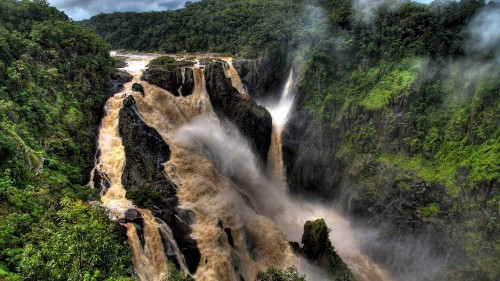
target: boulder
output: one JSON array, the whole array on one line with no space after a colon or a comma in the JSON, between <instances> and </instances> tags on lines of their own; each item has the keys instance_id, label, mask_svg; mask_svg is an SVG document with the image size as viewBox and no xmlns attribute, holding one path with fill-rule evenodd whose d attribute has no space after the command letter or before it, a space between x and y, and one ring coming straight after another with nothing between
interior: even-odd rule
<instances>
[{"instance_id":1,"label":"boulder","mask_svg":"<svg viewBox=\"0 0 500 281\"><path fill-rule=\"evenodd\" d=\"M124 222L129 223L129 222L134 223L141 224L143 223L143 219L140 213L135 209L130 209L125 212Z\"/></svg>"},{"instance_id":2,"label":"boulder","mask_svg":"<svg viewBox=\"0 0 500 281\"><path fill-rule=\"evenodd\" d=\"M127 72L123 70L116 70L110 74L110 82L109 95L113 95L123 90L123 85L133 80L133 76Z\"/></svg>"},{"instance_id":3,"label":"boulder","mask_svg":"<svg viewBox=\"0 0 500 281\"><path fill-rule=\"evenodd\" d=\"M332 280L343 280L347 281L351 280L355 280L350 270L335 251L329 238L329 234L330 230L323 219L318 219L314 221L307 221L304 226L304 233L302 237L303 249L295 242L290 242L291 247L296 253L304 256L318 266L325 270L325 271Z\"/></svg>"},{"instance_id":4,"label":"boulder","mask_svg":"<svg viewBox=\"0 0 500 281\"><path fill-rule=\"evenodd\" d=\"M143 84L138 83L134 83L132 86L132 90L138 92L140 92L142 95L143 97L145 93L144 90L144 89L142 85Z\"/></svg>"},{"instance_id":5,"label":"boulder","mask_svg":"<svg viewBox=\"0 0 500 281\"><path fill-rule=\"evenodd\" d=\"M182 74L182 68L171 68L171 69L160 67L151 67L144 72L141 77L141 80L145 81L151 84L159 87L168 91L175 96L179 96L179 88L183 85Z\"/></svg>"},{"instance_id":6,"label":"boulder","mask_svg":"<svg viewBox=\"0 0 500 281\"><path fill-rule=\"evenodd\" d=\"M168 67L155 66L149 68L142 74L141 79L142 80L159 87L168 91L175 96L188 96L192 94L194 87L194 76L193 69L188 67ZM184 73L184 79L182 78Z\"/></svg>"}]
</instances>

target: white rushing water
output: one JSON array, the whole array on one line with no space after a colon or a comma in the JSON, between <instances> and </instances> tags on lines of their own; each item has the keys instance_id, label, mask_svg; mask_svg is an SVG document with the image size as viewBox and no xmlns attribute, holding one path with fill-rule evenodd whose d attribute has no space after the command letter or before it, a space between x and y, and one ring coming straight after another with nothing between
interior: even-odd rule
<instances>
[{"instance_id":1,"label":"white rushing water","mask_svg":"<svg viewBox=\"0 0 500 281\"><path fill-rule=\"evenodd\" d=\"M144 218L144 246L140 241L134 224L126 224L129 242L132 249L135 271L141 280L160 281L167 273L166 252L175 254L181 263L181 270L187 274L184 258L172 237L172 232L166 224L154 218L149 210L137 209L125 196L126 192L121 183L121 175L125 160L125 154L118 131L118 113L126 96L133 95L136 102L137 110L144 122L158 131L171 149L171 158L165 165L165 173L178 186L177 194L181 207L192 211L195 216L191 235L197 242L202 257L197 271L192 277L196 280L239 280L241 276L246 280L254 280L257 273L271 266L285 268L294 265L311 280L327 280L320 270L292 253L287 241L300 242L304 224L308 220L323 218L332 230L330 237L337 251L351 269L358 280L388 280L380 269L364 256L359 246L360 239L369 239L370 232L362 233L351 227L350 222L330 206L295 200L289 196L286 190L281 152L281 131L286 123L293 103L294 72L290 72L279 101L267 107L273 116L273 143L270 149L268 175L261 170L257 159L247 141L233 124L218 119L212 108L206 89L204 76L202 68L193 67L195 85L193 95L175 97L171 93L140 80L140 76L146 68L147 63L158 55L126 54L128 66L123 69L135 76L133 81L125 85L124 91L110 98L106 106L107 113L102 122L99 140L100 157L96 168L106 174L112 185L102 197L103 204L115 218L122 218L126 210L136 208ZM145 95L131 92L131 85L139 81L144 87ZM234 245L230 245L224 228L230 228ZM225 71L228 77L235 79L236 72L231 67ZM240 80L232 85L237 85L242 95L246 95ZM161 235L170 241L171 245L163 246Z\"/></svg>"},{"instance_id":2,"label":"white rushing water","mask_svg":"<svg viewBox=\"0 0 500 281\"><path fill-rule=\"evenodd\" d=\"M288 119L290 111L292 107L294 99L293 91L294 77L293 69L290 71L284 87L280 96L280 99L276 102L267 104L263 104L270 113L273 119L273 126L277 127L280 131L284 126Z\"/></svg>"},{"instance_id":3,"label":"white rushing water","mask_svg":"<svg viewBox=\"0 0 500 281\"><path fill-rule=\"evenodd\" d=\"M291 199L288 194L279 194L288 202L282 202L283 208L286 211L275 219L280 222L279 224L287 235L289 240L301 242L301 231L304 224L307 220L314 220L322 217L332 230L330 238L336 250L358 280L375 281L380 280L389 281L390 279L385 271L379 267L367 256L362 253L360 246L363 240L371 240L377 234L373 231L359 230L352 228L349 220L344 217L332 206ZM281 142L281 133L290 116L290 112L294 101L294 84L296 77L291 69L280 96L278 102L263 104L269 111L273 119L273 137L268 159L268 164L272 171L268 170L267 174L274 178L275 184L280 185L286 190L286 177L282 161ZM275 179L278 173L278 180Z\"/></svg>"},{"instance_id":4,"label":"white rushing water","mask_svg":"<svg viewBox=\"0 0 500 281\"><path fill-rule=\"evenodd\" d=\"M101 153L96 165L95 170L99 171L109 179L110 186L101 197L102 205L108 210L109 216L113 219L123 219L126 211L130 209L136 209L141 215L144 221L143 233L144 241L142 242L138 234L136 225L132 223L126 223L127 235L132 253L132 258L137 277L144 281L160 281L167 275L167 260L163 243L158 230L161 226L162 232L168 234L170 230L166 224L158 223L149 210L137 208L131 201L126 198L126 191L122 184L121 177L125 162L125 151L118 131L119 119L119 112L126 97L132 93L131 89L132 85L140 80L140 76L145 69L147 64L156 55L128 55L126 58L127 66L123 69L133 75L133 80L124 85L124 90L109 98L105 106L106 114L101 123L101 127L99 131L98 147ZM181 264L181 269L185 270L185 265L175 242L170 236L166 236L172 246L177 257Z\"/></svg>"}]
</instances>

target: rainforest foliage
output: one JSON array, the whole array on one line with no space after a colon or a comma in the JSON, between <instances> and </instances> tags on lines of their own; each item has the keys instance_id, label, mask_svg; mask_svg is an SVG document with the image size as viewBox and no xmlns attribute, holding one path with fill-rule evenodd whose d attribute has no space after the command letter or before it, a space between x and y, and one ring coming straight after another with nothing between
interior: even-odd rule
<instances>
[{"instance_id":1,"label":"rainforest foliage","mask_svg":"<svg viewBox=\"0 0 500 281\"><path fill-rule=\"evenodd\" d=\"M229 53L244 57L257 57L272 49L287 52L303 68L295 110L305 110L312 120L301 141L308 144L304 153L320 152L313 162L303 162L301 187L315 194L330 195L351 192L326 174L316 175L305 172L309 166L324 172L334 166L336 175L347 174L352 183L354 213L375 220L384 216L399 228L415 232L425 229L434 233L442 243L438 249L450 254L446 277L456 280L499 280L500 274L497 264L500 248L500 91L500 58L498 37L481 35L496 28L489 21L500 16L498 4L477 0L437 0L428 5L406 1L293 0L202 0L175 11L101 14L79 24L93 28L111 47L144 51ZM97 194L85 186L93 160L95 135L112 65L106 44L90 30L77 26L64 15L41 0L31 1L0 0L0 219L0 280L110 280L129 275L128 247L99 209L86 203L97 198ZM270 269L259 275L262 280L280 279L303 280L294 270ZM391 202L403 202L408 208L392 208ZM176 64L171 61L159 61L160 64ZM95 240L107 241L95 247Z\"/></svg>"},{"instance_id":2,"label":"rainforest foliage","mask_svg":"<svg viewBox=\"0 0 500 281\"><path fill-rule=\"evenodd\" d=\"M286 48L290 45L298 43L291 34L297 25L307 25L307 17L303 17L303 1L299 0L284 1L280 0L204 0L197 2L187 2L184 9L172 11L136 13L129 12L125 13L100 14L80 23L92 28L99 34L114 48L118 48L145 51L163 51L169 53L208 51L213 52L239 54L246 57L254 57L266 49L275 48Z\"/></svg>"},{"instance_id":3,"label":"rainforest foliage","mask_svg":"<svg viewBox=\"0 0 500 281\"><path fill-rule=\"evenodd\" d=\"M108 222L103 210L86 202L97 199L99 194L86 186L95 151L95 138L102 109L109 85L109 74L112 68L108 47L98 35L71 22L65 14L49 6L46 1L28 1L0 0L0 269L0 280L102 280L130 275L130 257L127 244L114 226Z\"/></svg>"},{"instance_id":4,"label":"rainforest foliage","mask_svg":"<svg viewBox=\"0 0 500 281\"><path fill-rule=\"evenodd\" d=\"M444 244L445 251L458 260L458 265L450 270L449 276L455 280L497 280L500 276L499 267L495 265L500 255L500 70L500 52L498 36L488 32L498 28L499 4L475 0L449 1L435 1L428 5L410 2L397 4L387 1L367 12L356 10L356 2L327 0L321 2L329 19L328 23L321 26L324 31L323 36L315 41L315 47L306 61L299 91L300 99L298 107L307 111L314 118L303 142L315 142L319 135L328 146L321 151L330 157L327 163L352 163L353 170L347 171L353 183L352 192L362 192L366 196L356 195L352 203L363 216L376 216L383 213L404 217L403 211L389 207L390 202L403 201L411 205L412 219L397 222L417 231L415 225L422 225L434 232ZM427 186L429 194L443 188L445 192L429 200L413 197L406 199L391 197L394 190L400 190L399 196L409 192L416 192L419 186ZM333 195L336 187L348 193L348 187L322 182L327 186L322 186L313 178L310 183L304 182L301 186ZM367 209L372 206L379 208L381 213L371 214ZM482 33L492 37L482 38ZM394 185L385 186L393 180Z\"/></svg>"}]
</instances>

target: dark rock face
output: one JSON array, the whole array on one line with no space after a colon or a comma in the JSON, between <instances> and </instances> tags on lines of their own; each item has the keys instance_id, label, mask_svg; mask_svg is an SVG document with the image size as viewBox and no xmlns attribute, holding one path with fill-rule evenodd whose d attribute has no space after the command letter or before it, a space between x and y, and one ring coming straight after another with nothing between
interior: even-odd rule
<instances>
[{"instance_id":1,"label":"dark rock face","mask_svg":"<svg viewBox=\"0 0 500 281\"><path fill-rule=\"evenodd\" d=\"M133 97L129 96L124 102L124 105L119 114L119 129L123 144L125 148L126 162L122 176L122 182L128 191L137 192L147 189L150 196L142 198L140 202L147 207L151 207L149 200L160 198L161 204L155 206L162 209L173 209L178 204L175 187L167 178L164 173L162 164L169 160L170 156L170 149L156 130L146 125L141 119L138 114Z\"/></svg>"},{"instance_id":2,"label":"dark rock face","mask_svg":"<svg viewBox=\"0 0 500 281\"><path fill-rule=\"evenodd\" d=\"M185 257L188 268L193 274L196 270L201 256L195 240L190 237L191 231L190 227L175 216L175 211L178 204L175 185L168 179L164 171L163 163L167 162L170 157L170 149L156 130L146 125L141 119L137 112L134 98L130 95L125 101L119 115L119 130L125 150L126 162L122 176L122 182L127 191L127 198L131 199L140 207L150 209L155 217L159 218L169 225L172 230L174 238Z\"/></svg>"},{"instance_id":3,"label":"dark rock face","mask_svg":"<svg viewBox=\"0 0 500 281\"><path fill-rule=\"evenodd\" d=\"M144 89L142 85L139 83L134 83L132 86L132 90L138 92L140 92L142 95L143 97L145 93L144 94Z\"/></svg>"},{"instance_id":4,"label":"dark rock face","mask_svg":"<svg viewBox=\"0 0 500 281\"><path fill-rule=\"evenodd\" d=\"M144 72L141 77L141 80L147 81L149 83L164 89L168 91L175 96L179 96L178 90L182 85L182 72L181 74L182 69L180 68L169 69L160 67L151 67Z\"/></svg>"},{"instance_id":5,"label":"dark rock face","mask_svg":"<svg viewBox=\"0 0 500 281\"><path fill-rule=\"evenodd\" d=\"M281 137L282 147L282 154L283 162L287 176L288 187L295 192L299 190L308 190L309 185L303 185L305 180L309 180L309 177L305 177L302 172L309 167L317 172L325 171L318 169L316 167L297 165L304 163L299 159L302 155L311 156L312 160L309 164L314 165L316 164L318 159L322 159L325 157L316 157L316 155L312 155L310 149L307 153L301 154L303 150L303 146L307 145L307 142L303 142L306 131L311 123L312 117L307 110L302 108L305 96L301 88L299 87L294 104L290 112L291 116L283 128ZM313 187L318 183L315 179L314 181ZM321 179L324 177L314 177L317 179ZM318 150L311 150L313 151L320 151Z\"/></svg>"},{"instance_id":6,"label":"dark rock face","mask_svg":"<svg viewBox=\"0 0 500 281\"><path fill-rule=\"evenodd\" d=\"M408 128L401 125L406 123L405 114L411 102L406 96L392 102L391 109L370 110L362 108L357 109L356 114L351 116L347 115L337 121L334 126L313 120L305 105L307 97L306 92L299 87L298 95L291 116L282 133L283 158L290 190L303 196L327 198L337 200L344 209L361 221L368 221L370 225L380 231L380 238L364 245L364 249L378 262L396 271L405 268L411 273L417 274L427 268L427 263L416 264L417 256L430 261L445 252L445 237L451 236L446 224L436 222L448 220L452 200L440 183L426 183L410 172L406 172L387 162L382 161L372 154L373 150L383 154L405 153L407 148L402 140L409 136ZM349 134L358 134L353 128L359 127L359 123L372 125L374 133L370 141L356 147L356 151L342 152L343 139ZM440 205L439 213L425 216L421 210L432 204ZM405 245L405 252L397 248L400 244Z\"/></svg>"},{"instance_id":7,"label":"dark rock face","mask_svg":"<svg viewBox=\"0 0 500 281\"><path fill-rule=\"evenodd\" d=\"M192 68L187 68L185 69L184 70L184 82L181 87L180 90L183 96L187 96L191 95L194 89L194 73Z\"/></svg>"},{"instance_id":8,"label":"dark rock face","mask_svg":"<svg viewBox=\"0 0 500 281\"><path fill-rule=\"evenodd\" d=\"M133 209L130 209L125 212L125 219L124 217L125 222L129 222L142 224L143 223L143 219L141 215L137 210Z\"/></svg>"},{"instance_id":9,"label":"dark rock face","mask_svg":"<svg viewBox=\"0 0 500 281\"><path fill-rule=\"evenodd\" d=\"M105 194L111 185L111 183L106 173L103 172L98 169L95 169L94 172L94 178L93 176L94 183L94 187L99 189L101 194Z\"/></svg>"},{"instance_id":10,"label":"dark rock face","mask_svg":"<svg viewBox=\"0 0 500 281\"><path fill-rule=\"evenodd\" d=\"M269 97L269 94L279 94L278 90L285 75L283 71L287 62L286 54L278 51L274 51L261 58L252 60L244 59L235 59L233 62L233 66L237 71L250 96L256 98Z\"/></svg>"},{"instance_id":11,"label":"dark rock face","mask_svg":"<svg viewBox=\"0 0 500 281\"><path fill-rule=\"evenodd\" d=\"M331 278L333 280L354 280L354 278L347 266L338 255L335 251L329 239L329 230L324 220L322 218L315 221L307 221L304 226L304 233L302 237L303 248L299 247L298 243L294 242L290 242L292 248L296 253L305 255L308 259L325 270Z\"/></svg>"},{"instance_id":12,"label":"dark rock face","mask_svg":"<svg viewBox=\"0 0 500 281\"><path fill-rule=\"evenodd\" d=\"M109 93L111 95L113 95L123 90L123 84L132 81L133 77L132 75L127 72L123 70L115 70L112 74L111 72L110 79L111 83Z\"/></svg>"},{"instance_id":13,"label":"dark rock face","mask_svg":"<svg viewBox=\"0 0 500 281\"><path fill-rule=\"evenodd\" d=\"M224 233L225 231L228 241L228 242L234 249L234 241L232 236L232 232L230 228L224 228Z\"/></svg>"},{"instance_id":14,"label":"dark rock face","mask_svg":"<svg viewBox=\"0 0 500 281\"><path fill-rule=\"evenodd\" d=\"M183 96L187 96L192 94L194 87L194 76L193 69L189 68L184 68L180 67L174 68L165 68L156 66L150 68L143 73L140 79L148 82L153 85L157 86L166 90L170 92L173 96L179 96L181 92ZM184 83L182 75L184 71Z\"/></svg>"},{"instance_id":15,"label":"dark rock face","mask_svg":"<svg viewBox=\"0 0 500 281\"><path fill-rule=\"evenodd\" d=\"M251 144L255 149L261 160L266 163L267 156L271 140L272 128L272 118L268 111L263 107L248 99L241 96L236 89L232 87L230 79L225 77L223 65L220 63L212 63L207 66L205 70L205 75L207 90L212 104L215 111L220 117L229 119L237 126L244 135L248 137Z\"/></svg>"}]
</instances>

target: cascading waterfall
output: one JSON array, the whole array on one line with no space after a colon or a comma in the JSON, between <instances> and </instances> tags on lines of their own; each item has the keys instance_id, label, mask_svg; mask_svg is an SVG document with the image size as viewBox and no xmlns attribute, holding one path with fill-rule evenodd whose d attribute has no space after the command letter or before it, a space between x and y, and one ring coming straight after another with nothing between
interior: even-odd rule
<instances>
[{"instance_id":1,"label":"cascading waterfall","mask_svg":"<svg viewBox=\"0 0 500 281\"><path fill-rule=\"evenodd\" d=\"M138 111L145 123L157 130L171 148L171 158L165 165L165 171L170 179L179 187L177 194L181 207L192 210L195 215L195 221L191 226L193 230L192 237L196 239L201 253L201 262L194 277L197 280L239 280L240 276L247 280L254 280L257 273L269 266L285 266L289 264L288 260L292 255L284 235L269 219L257 214L252 205L245 201L241 195L242 190L227 178L220 174L212 161L203 154L196 151L187 141L180 138L182 128L187 129L196 120L203 120L203 131L209 131L208 138L224 143L216 129L222 127L212 108L206 90L202 69L194 68L195 87L192 95L185 97L176 97L164 90L142 82L146 95L134 94ZM233 245L228 244L228 233L229 229L233 240ZM233 153L225 148L229 156ZM265 236L261 233L265 229ZM245 141L242 136L240 141Z\"/></svg>"},{"instance_id":2,"label":"cascading waterfall","mask_svg":"<svg viewBox=\"0 0 500 281\"><path fill-rule=\"evenodd\" d=\"M376 235L374 231L367 231L362 233L352 228L349 221L343 217L332 207L328 207L321 204L315 204L311 202L304 202L289 198L288 194L282 194L282 198L286 198L286 202L281 203L287 210L286 215L280 218L275 218L281 227L287 234L289 240L296 241L300 241L301 237L300 230L305 221L320 218L324 218L328 226L332 227L331 240L339 254L354 274L357 280L376 281L380 280L390 280L387 273L372 262L370 258L363 254L359 246L359 241L366 239L371 239ZM292 107L294 100L293 90L295 77L292 68L290 71L278 103L264 103L263 105L267 108L271 115L273 120L273 132L271 145L268 157L268 169L267 174L272 177L275 184L286 189L286 181L284 167L282 158L281 135L282 130L288 120L290 111Z\"/></svg>"},{"instance_id":3,"label":"cascading waterfall","mask_svg":"<svg viewBox=\"0 0 500 281\"><path fill-rule=\"evenodd\" d=\"M162 280L165 276L167 272L167 261L164 248L159 231L159 225L149 210L141 209L136 208L130 200L126 199L126 191L123 186L121 179L125 161L125 154L121 139L118 132L118 124L119 120L118 115L125 97L130 93L133 83L139 81L139 77L148 61L152 59L152 56L139 56L138 55L128 57L127 61L129 65L124 69L135 76L132 81L124 85L124 90L108 99L105 108L106 114L102 121L101 127L99 132L98 147L101 153L96 165L95 170L103 174L109 182L109 187L101 197L102 204L108 211L111 218L116 219L123 219L127 210L132 209L136 209L141 215L144 221L144 241L141 241L135 224L131 223L126 223L127 235L132 252L135 271L138 278L144 281L153 281ZM171 239L170 243L176 247L175 240ZM164 223L161 228L169 228ZM178 260L183 261L182 256L178 256Z\"/></svg>"},{"instance_id":4,"label":"cascading waterfall","mask_svg":"<svg viewBox=\"0 0 500 281\"><path fill-rule=\"evenodd\" d=\"M293 104L293 88L294 76L293 69L291 69L278 103L264 104L272 116L273 128L272 138L267 161L268 165L267 174L272 178L275 183L283 188L286 188L285 172L282 157L281 133Z\"/></svg>"},{"instance_id":5,"label":"cascading waterfall","mask_svg":"<svg viewBox=\"0 0 500 281\"><path fill-rule=\"evenodd\" d=\"M232 86L237 89L240 94L248 98L248 94L246 89L240 78L238 73L234 67L233 64L233 58L231 57L222 57L221 59L225 61L227 63L224 68L226 76L231 79Z\"/></svg>"},{"instance_id":6,"label":"cascading waterfall","mask_svg":"<svg viewBox=\"0 0 500 281\"><path fill-rule=\"evenodd\" d=\"M121 182L125 159L124 149L118 131L118 114L127 95L133 95L138 113L143 121L149 126L156 129L171 150L170 159L164 165L165 174L176 185L179 208L191 210L194 215L191 237L195 238L201 255L200 264L192 277L196 280L254 280L258 272L271 266L284 268L295 265L312 280L328 280L319 269L292 253L288 241L300 241L305 221L323 217L333 229L332 241L355 274L361 280L383 280L371 262L364 257L356 246L355 233L350 227L348 222L329 208L311 203L293 201L286 192L281 151L280 135L293 102L292 91L295 74L291 71L279 102L268 107L273 117L273 141L269 153L270 179L261 171L257 159L247 141L229 121L221 121L214 112L207 93L203 69L197 66L193 67L194 83L193 93L188 96L175 96L167 91L138 79L151 57L129 56L127 71L134 75L134 80L125 85L125 91L108 99L106 107L107 113L102 122L99 139L100 156L96 169L109 179L110 186L102 197L102 201L112 217L122 219L127 210L136 209L144 218L143 240L139 235L135 223L126 223L127 233L132 251L135 270L139 280L160 281L167 273L167 256L175 255L182 272L189 273L180 250L168 225L153 216L149 210L137 209L125 196L126 192ZM241 82L234 82L236 73L229 67L226 72L242 95L246 95ZM130 90L134 82L141 82L145 95ZM169 240L164 246L161 238ZM349 247L338 246L349 242Z\"/></svg>"}]
</instances>

